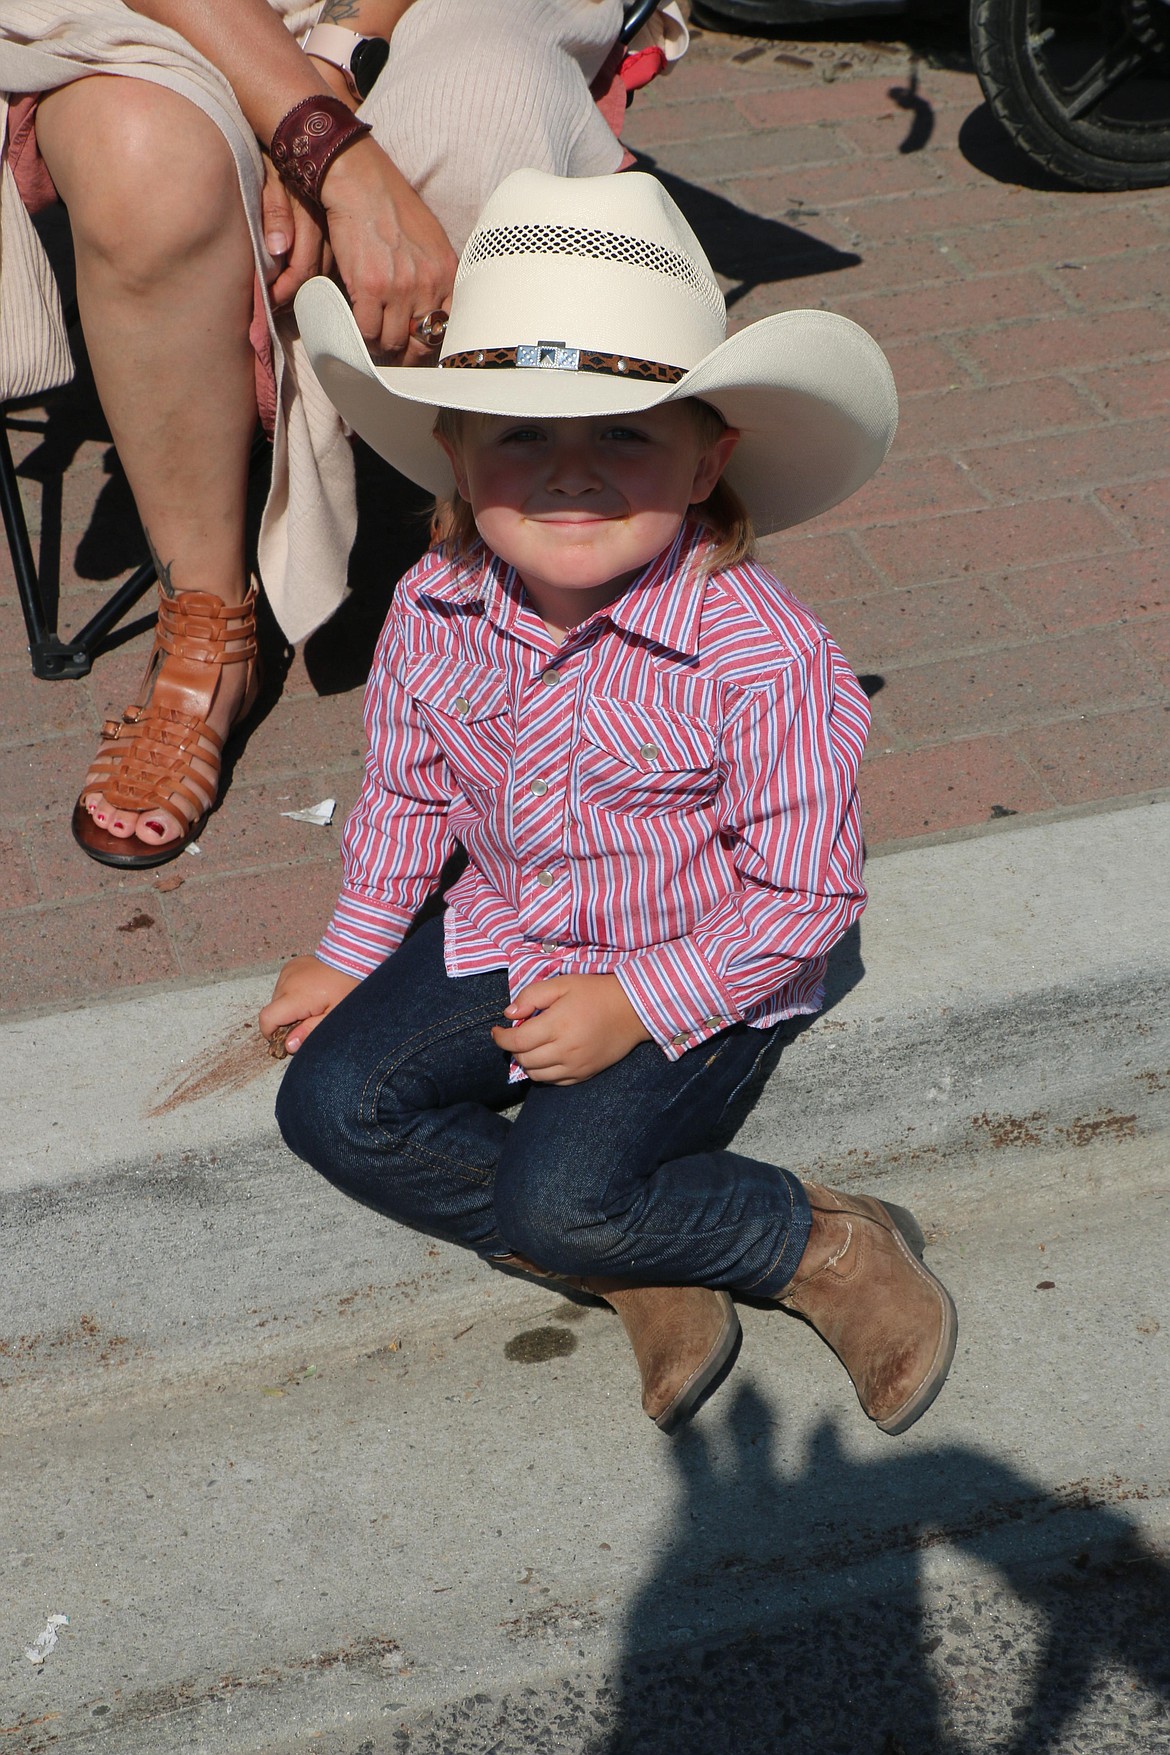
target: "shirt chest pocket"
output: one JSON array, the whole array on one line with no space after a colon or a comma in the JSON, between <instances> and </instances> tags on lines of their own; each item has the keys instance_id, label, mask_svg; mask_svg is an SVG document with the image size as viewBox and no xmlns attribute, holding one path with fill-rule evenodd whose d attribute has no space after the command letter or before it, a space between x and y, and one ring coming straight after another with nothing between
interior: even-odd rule
<instances>
[{"instance_id":1,"label":"shirt chest pocket","mask_svg":"<svg viewBox=\"0 0 1170 1755\"><path fill-rule=\"evenodd\" d=\"M514 735L506 685L503 674L490 668L430 655L405 657L395 671L396 679L408 693L419 716L445 756L455 778L466 791L497 790L506 780L511 766Z\"/></svg>"},{"instance_id":2,"label":"shirt chest pocket","mask_svg":"<svg viewBox=\"0 0 1170 1755\"><path fill-rule=\"evenodd\" d=\"M610 697L591 699L583 711L579 782L582 807L617 814L683 813L708 806L718 789L716 732L708 723L664 705L637 703Z\"/></svg>"}]
</instances>

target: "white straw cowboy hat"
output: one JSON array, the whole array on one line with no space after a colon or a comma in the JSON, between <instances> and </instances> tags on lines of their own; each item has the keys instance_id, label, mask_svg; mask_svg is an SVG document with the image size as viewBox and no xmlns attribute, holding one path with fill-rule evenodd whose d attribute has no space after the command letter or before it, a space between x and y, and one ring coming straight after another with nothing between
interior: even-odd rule
<instances>
[{"instance_id":1,"label":"white straw cowboy hat","mask_svg":"<svg viewBox=\"0 0 1170 1755\"><path fill-rule=\"evenodd\" d=\"M708 401L742 435L726 472L761 534L798 524L848 497L875 472L889 448L897 422L897 400L889 364L870 335L845 317L817 310L794 310L764 318L727 339L725 301L701 247L675 203L655 178L634 172L592 178L561 178L525 169L511 174L490 197L461 256L438 367L378 367L373 363L343 293L324 277L311 280L297 295L295 311L314 371L346 422L403 474L442 498L455 488L448 460L431 433L437 407L509 416L560 417L634 413L690 396Z\"/></svg>"}]
</instances>

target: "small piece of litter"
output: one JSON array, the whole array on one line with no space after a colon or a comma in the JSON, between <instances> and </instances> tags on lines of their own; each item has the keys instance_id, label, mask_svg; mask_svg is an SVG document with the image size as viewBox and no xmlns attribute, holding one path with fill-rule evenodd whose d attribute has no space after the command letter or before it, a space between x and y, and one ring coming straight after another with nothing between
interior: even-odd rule
<instances>
[{"instance_id":1,"label":"small piece of litter","mask_svg":"<svg viewBox=\"0 0 1170 1755\"><path fill-rule=\"evenodd\" d=\"M186 853L197 856L201 854L201 848L197 842L190 842L185 849Z\"/></svg>"},{"instance_id":2,"label":"small piece of litter","mask_svg":"<svg viewBox=\"0 0 1170 1755\"><path fill-rule=\"evenodd\" d=\"M60 1614L49 1615L45 1629L38 1635L32 1647L26 1648L25 1657L34 1664L42 1665L47 1655L58 1645L58 1628L69 1625L68 1617Z\"/></svg>"},{"instance_id":3,"label":"small piece of litter","mask_svg":"<svg viewBox=\"0 0 1170 1755\"><path fill-rule=\"evenodd\" d=\"M284 812L280 813L282 817L319 826L331 825L337 802L335 798L326 798L315 805L304 809Z\"/></svg>"}]
</instances>

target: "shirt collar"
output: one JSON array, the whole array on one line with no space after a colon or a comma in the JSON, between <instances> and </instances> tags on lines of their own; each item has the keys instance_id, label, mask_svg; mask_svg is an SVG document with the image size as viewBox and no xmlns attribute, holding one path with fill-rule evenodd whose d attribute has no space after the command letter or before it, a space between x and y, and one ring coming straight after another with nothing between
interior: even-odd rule
<instances>
[{"instance_id":1,"label":"shirt collar","mask_svg":"<svg viewBox=\"0 0 1170 1755\"><path fill-rule=\"evenodd\" d=\"M430 599L467 608L480 605L491 621L505 631L512 631L518 614L524 606L523 590L513 568L480 546L471 557L447 562L434 578L426 580L425 595Z\"/></svg>"},{"instance_id":2,"label":"shirt collar","mask_svg":"<svg viewBox=\"0 0 1170 1755\"><path fill-rule=\"evenodd\" d=\"M711 537L704 527L695 521L685 522L671 546L657 557L606 612L616 628L687 656L698 656L702 613L707 584L701 563Z\"/></svg>"},{"instance_id":3,"label":"shirt collar","mask_svg":"<svg viewBox=\"0 0 1170 1755\"><path fill-rule=\"evenodd\" d=\"M700 565L710 540L709 532L698 521L686 520L671 545L656 557L612 606L601 612L620 630L687 656L698 656L703 605L708 583ZM514 568L484 550L471 566L453 562L437 580L427 582L426 595L441 601L466 605L481 602L488 617L501 631L527 638L525 631L517 628L518 618L525 613L534 617Z\"/></svg>"}]
</instances>

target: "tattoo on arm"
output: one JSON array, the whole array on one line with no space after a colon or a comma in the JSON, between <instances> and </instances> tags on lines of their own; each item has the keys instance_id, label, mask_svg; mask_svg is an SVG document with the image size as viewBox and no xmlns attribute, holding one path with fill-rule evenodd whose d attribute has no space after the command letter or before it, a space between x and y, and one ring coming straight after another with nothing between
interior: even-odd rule
<instances>
[{"instance_id":1,"label":"tattoo on arm","mask_svg":"<svg viewBox=\"0 0 1170 1755\"><path fill-rule=\"evenodd\" d=\"M165 563L161 562L148 532L144 532L151 559L154 565L160 587L165 596L173 599L177 594L171 576L173 561Z\"/></svg>"},{"instance_id":2,"label":"tattoo on arm","mask_svg":"<svg viewBox=\"0 0 1170 1755\"><path fill-rule=\"evenodd\" d=\"M318 22L337 24L355 18L360 11L360 0L327 0L320 14Z\"/></svg>"}]
</instances>

